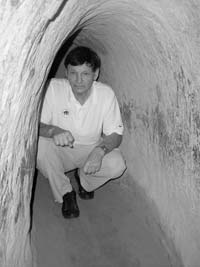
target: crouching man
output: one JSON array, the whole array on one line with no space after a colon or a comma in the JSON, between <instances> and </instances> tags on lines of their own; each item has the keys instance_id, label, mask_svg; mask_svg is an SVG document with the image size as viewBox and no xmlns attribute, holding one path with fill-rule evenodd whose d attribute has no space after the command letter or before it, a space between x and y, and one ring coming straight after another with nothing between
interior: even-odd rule
<instances>
[{"instance_id":1,"label":"crouching man","mask_svg":"<svg viewBox=\"0 0 200 267\"><path fill-rule=\"evenodd\" d=\"M83 199L92 199L94 196L94 191L108 181L121 176L126 168L124 160L118 147L122 141L123 127L119 106L115 95L112 89L107 85L96 81L98 77L101 63L98 55L93 51L86 47L80 46L72 50L67 56L64 63L66 70L66 78L62 79L51 79L46 92L42 109L39 136L37 160L37 168L49 181L54 197L57 202L62 203L62 213L65 218L79 217L79 209L76 198L76 193L72 186L69 178L64 174L71 170L78 169L77 175L80 181L78 195Z\"/></svg>"}]
</instances>

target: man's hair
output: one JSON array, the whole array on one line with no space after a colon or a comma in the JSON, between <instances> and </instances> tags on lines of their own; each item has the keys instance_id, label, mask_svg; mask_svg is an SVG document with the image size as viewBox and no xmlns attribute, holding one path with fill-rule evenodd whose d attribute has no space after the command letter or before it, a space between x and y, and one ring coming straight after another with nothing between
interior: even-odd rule
<instances>
[{"instance_id":1,"label":"man's hair","mask_svg":"<svg viewBox=\"0 0 200 267\"><path fill-rule=\"evenodd\" d=\"M99 57L96 52L89 48L84 46L78 46L70 51L68 55L66 57L64 61L64 65L66 69L69 64L73 66L83 65L84 63L89 66L91 67L93 72L100 68L101 64L101 61Z\"/></svg>"}]
</instances>

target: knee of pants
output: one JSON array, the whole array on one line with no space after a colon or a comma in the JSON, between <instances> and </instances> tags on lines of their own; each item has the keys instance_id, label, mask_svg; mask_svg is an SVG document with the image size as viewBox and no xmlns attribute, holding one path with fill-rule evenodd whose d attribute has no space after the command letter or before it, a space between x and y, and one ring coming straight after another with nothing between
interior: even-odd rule
<instances>
[{"instance_id":1,"label":"knee of pants","mask_svg":"<svg viewBox=\"0 0 200 267\"><path fill-rule=\"evenodd\" d=\"M111 159L110 161L109 159L108 167L108 171L111 178L117 178L121 176L124 172L126 169L126 165L124 160L121 154L118 154L112 158Z\"/></svg>"},{"instance_id":2,"label":"knee of pants","mask_svg":"<svg viewBox=\"0 0 200 267\"><path fill-rule=\"evenodd\" d=\"M37 166L40 166L44 161L48 160L49 157L47 156L55 155L56 146L55 145L49 138L46 138L40 137L38 143L37 160Z\"/></svg>"}]
</instances>

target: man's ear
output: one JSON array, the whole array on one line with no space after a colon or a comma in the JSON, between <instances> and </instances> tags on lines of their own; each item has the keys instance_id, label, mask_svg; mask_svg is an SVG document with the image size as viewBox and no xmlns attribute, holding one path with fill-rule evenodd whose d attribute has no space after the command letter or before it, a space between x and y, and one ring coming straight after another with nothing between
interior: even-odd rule
<instances>
[{"instance_id":1,"label":"man's ear","mask_svg":"<svg viewBox=\"0 0 200 267\"><path fill-rule=\"evenodd\" d=\"M100 69L98 69L95 71L94 80L95 82L98 78L100 73Z\"/></svg>"},{"instance_id":2,"label":"man's ear","mask_svg":"<svg viewBox=\"0 0 200 267\"><path fill-rule=\"evenodd\" d=\"M67 68L65 68L64 73L65 73L65 77L68 78L68 72Z\"/></svg>"}]
</instances>

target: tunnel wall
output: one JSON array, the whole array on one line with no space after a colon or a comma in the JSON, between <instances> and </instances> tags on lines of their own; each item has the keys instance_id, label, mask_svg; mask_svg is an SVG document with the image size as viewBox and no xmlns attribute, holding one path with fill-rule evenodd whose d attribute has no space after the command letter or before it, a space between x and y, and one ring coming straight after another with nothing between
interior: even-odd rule
<instances>
[{"instance_id":1,"label":"tunnel wall","mask_svg":"<svg viewBox=\"0 0 200 267\"><path fill-rule=\"evenodd\" d=\"M78 24L83 9L76 8L79 15L71 19L73 13L77 3L76 1L70 2L64 13L62 13L67 1L45 1L29 0L19 1L0 1L0 47L1 51L0 64L0 88L1 92L0 103L0 129L1 133L0 138L0 181L1 185L0 204L0 267L28 267L37 266L36 260L36 256L31 250L32 242L30 234L31 227L30 214L30 203L31 199L33 178L35 170L35 159L37 148L37 139L38 123L40 106L43 94L43 87L46 81L47 75L56 52L62 42L76 24Z\"/></svg>"},{"instance_id":2,"label":"tunnel wall","mask_svg":"<svg viewBox=\"0 0 200 267\"><path fill-rule=\"evenodd\" d=\"M148 198L157 208L161 227L174 244L185 265L191 267L199 266L200 235L199 230L199 135L199 20L199 1L152 1L111 1L47 1L26 0L22 1L4 1L0 3L1 34L0 45L2 56L0 60L1 110L1 135L0 139L1 153L1 169L0 180L1 184L0 209L0 266L28 267L36 263L31 258L29 232L30 222L29 207L37 141L37 128L43 87L49 70L57 51L64 41L76 31L82 29L73 44L85 44L95 49L102 56L103 66L100 79L112 85L118 97L126 129L122 149L127 161L128 171L134 181L144 188ZM124 183L132 182L124 179ZM166 245L170 253L170 247Z\"/></svg>"},{"instance_id":3,"label":"tunnel wall","mask_svg":"<svg viewBox=\"0 0 200 267\"><path fill-rule=\"evenodd\" d=\"M122 149L126 157L129 175L144 189L149 200L153 202L158 210L161 228L175 245L177 252L181 257L185 266L199 266L200 233L199 226L200 219L199 206L200 202L199 195L199 65L199 36L197 26L200 18L198 13L199 9L199 1L171 1L169 5L166 0L158 2L154 1L109 1L91 12L89 17L83 18L82 30L74 40L73 45L85 45L97 50L103 61L100 80L111 85L118 96L126 129ZM162 242L172 255L173 246L163 238ZM57 73L58 78L64 76L64 68L62 63ZM123 183L130 185L131 181L124 179Z\"/></svg>"}]
</instances>

